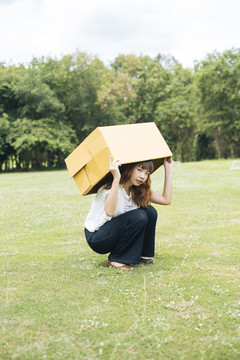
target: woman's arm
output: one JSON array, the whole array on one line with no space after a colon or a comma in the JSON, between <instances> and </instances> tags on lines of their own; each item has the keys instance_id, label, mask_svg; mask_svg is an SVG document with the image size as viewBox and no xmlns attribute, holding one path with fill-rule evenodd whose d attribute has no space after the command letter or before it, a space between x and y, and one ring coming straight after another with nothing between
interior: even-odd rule
<instances>
[{"instance_id":1,"label":"woman's arm","mask_svg":"<svg viewBox=\"0 0 240 360\"><path fill-rule=\"evenodd\" d=\"M164 165L165 175L164 186L162 195L156 192L152 191L150 200L154 203L163 205L167 205L171 204L172 198L172 166L173 164L172 157L170 157L164 159Z\"/></svg>"},{"instance_id":2,"label":"woman's arm","mask_svg":"<svg viewBox=\"0 0 240 360\"><path fill-rule=\"evenodd\" d=\"M119 160L111 161L111 157L109 155L109 168L113 176L113 180L111 188L109 193L106 197L105 206L104 208L106 215L111 217L114 216L117 204L118 198L118 191L121 175L119 170L119 166L121 166L121 165Z\"/></svg>"}]
</instances>

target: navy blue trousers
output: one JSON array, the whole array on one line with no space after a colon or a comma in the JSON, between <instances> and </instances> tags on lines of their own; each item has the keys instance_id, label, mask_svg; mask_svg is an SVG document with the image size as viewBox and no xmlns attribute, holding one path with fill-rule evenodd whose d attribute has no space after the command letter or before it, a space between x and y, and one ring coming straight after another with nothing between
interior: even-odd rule
<instances>
[{"instance_id":1,"label":"navy blue trousers","mask_svg":"<svg viewBox=\"0 0 240 360\"><path fill-rule=\"evenodd\" d=\"M112 219L106 223L98 230L94 232L90 232L85 228L85 233L86 239L90 247L96 252L102 254L110 253L108 257L109 260L128 264L138 264L141 257L154 257L155 241L155 233L157 217L157 211L151 205L147 208L140 208L127 212Z\"/></svg>"}]
</instances>

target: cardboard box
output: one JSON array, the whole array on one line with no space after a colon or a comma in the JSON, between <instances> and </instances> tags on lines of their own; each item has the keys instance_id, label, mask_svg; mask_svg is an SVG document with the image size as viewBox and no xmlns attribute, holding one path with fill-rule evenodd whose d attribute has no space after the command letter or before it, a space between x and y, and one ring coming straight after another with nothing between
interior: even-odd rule
<instances>
[{"instance_id":1,"label":"cardboard box","mask_svg":"<svg viewBox=\"0 0 240 360\"><path fill-rule=\"evenodd\" d=\"M163 159L172 155L170 150L158 129L154 122L146 123L98 127L65 159L66 165L71 177L73 177L81 194L84 195L95 193L102 184L104 178L109 172L109 160L108 156L111 155L112 160L118 159L123 164L147 160L153 160L155 170L163 163Z\"/></svg>"}]
</instances>

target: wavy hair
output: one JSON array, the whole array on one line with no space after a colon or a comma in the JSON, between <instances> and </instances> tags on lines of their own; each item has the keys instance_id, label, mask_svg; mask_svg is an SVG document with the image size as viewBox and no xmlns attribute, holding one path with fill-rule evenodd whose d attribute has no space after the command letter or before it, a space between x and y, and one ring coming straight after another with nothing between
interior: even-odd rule
<instances>
[{"instance_id":1,"label":"wavy hair","mask_svg":"<svg viewBox=\"0 0 240 360\"><path fill-rule=\"evenodd\" d=\"M135 204L140 207L146 208L148 207L150 203L151 191L151 180L150 175L149 175L146 181L142 184L138 186L136 186L132 185L130 190L131 192L132 199ZM141 167L143 170L147 170L151 173L152 173L154 169L153 162L151 160L147 161L139 162L127 164L122 165L119 169L121 174L120 184L122 185L126 183L131 177L134 167L137 166ZM110 173L108 177L106 178L106 182L104 188L106 189L110 189L112 185L113 177L111 173Z\"/></svg>"}]
</instances>

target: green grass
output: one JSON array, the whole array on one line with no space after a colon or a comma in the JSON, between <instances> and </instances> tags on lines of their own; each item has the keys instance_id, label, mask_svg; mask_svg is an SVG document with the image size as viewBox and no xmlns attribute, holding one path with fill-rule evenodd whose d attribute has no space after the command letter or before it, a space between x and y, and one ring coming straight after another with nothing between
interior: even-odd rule
<instances>
[{"instance_id":1,"label":"green grass","mask_svg":"<svg viewBox=\"0 0 240 360\"><path fill-rule=\"evenodd\" d=\"M164 359L217 359L236 360L240 358L239 308L240 304L239 279L240 197L240 170L230 170L231 160L186 163L174 167L174 196L172 206L156 206L159 214L157 226L156 260L153 265L140 264L132 273L104 267L108 256L95 254L87 245L83 233L83 223L94 196L81 197L73 180L69 178L67 171L4 174L0 175L0 240L0 359L45 359L50 360L63 359ZM153 176L153 190L162 190L163 171L159 169Z\"/></svg>"}]
</instances>

